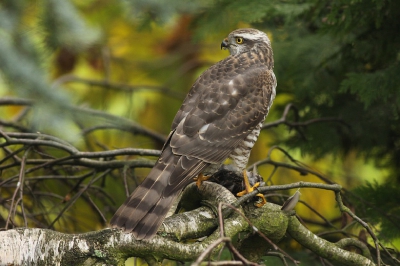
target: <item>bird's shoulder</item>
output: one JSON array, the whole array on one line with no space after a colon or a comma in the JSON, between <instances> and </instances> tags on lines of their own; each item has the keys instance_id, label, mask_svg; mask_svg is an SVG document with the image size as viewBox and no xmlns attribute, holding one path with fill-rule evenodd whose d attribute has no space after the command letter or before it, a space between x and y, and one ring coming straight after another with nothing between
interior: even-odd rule
<instances>
[{"instance_id":1,"label":"bird's shoulder","mask_svg":"<svg viewBox=\"0 0 400 266\"><path fill-rule=\"evenodd\" d=\"M226 112L235 107L238 102L251 95L255 96L264 94L263 90L265 89L273 71L260 62L256 62L249 60L242 56L230 56L218 62L209 68L200 75L191 88L175 117L172 126L173 130L189 112L194 113L217 114L211 117L223 116Z\"/></svg>"}]
</instances>

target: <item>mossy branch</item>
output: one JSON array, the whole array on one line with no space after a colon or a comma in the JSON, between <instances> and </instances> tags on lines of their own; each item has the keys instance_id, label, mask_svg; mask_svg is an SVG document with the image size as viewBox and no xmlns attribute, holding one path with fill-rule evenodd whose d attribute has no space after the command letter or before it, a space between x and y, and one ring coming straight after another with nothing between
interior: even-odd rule
<instances>
[{"instance_id":1,"label":"mossy branch","mask_svg":"<svg viewBox=\"0 0 400 266\"><path fill-rule=\"evenodd\" d=\"M21 228L1 232L0 235L3 240L0 244L2 252L0 259L0 264L23 264L27 263L44 264L53 264L58 262L62 265L85 265L89 263L93 265L109 264L114 265L124 265L125 260L130 257L142 257L151 264L164 259L170 259L180 261L193 261L202 256L207 249L211 247L211 259L223 248L222 243L231 243L226 239L231 239L240 232L247 232L247 237L253 237L254 232L259 232L272 241L278 242L287 232L297 241L320 256L343 265L375 265L369 258L342 249L339 244L335 244L318 237L302 225L295 216L291 216L280 210L281 206L269 203L260 208L255 208L252 203L245 204L243 209L238 209L230 214L224 221L224 235L221 241L221 235L218 229L217 213L212 209L205 207L193 208L205 199L210 204L218 206L219 201L234 205L237 200L235 196L223 187L215 183L204 182L199 190L194 184L189 185L182 195L182 202L192 204L182 204L189 211L171 216L165 220L157 236L150 240L137 241L131 234L127 234L117 229L108 229L82 234L66 234L46 229L25 229ZM267 255L267 248L261 244L264 253L259 253L259 249L255 248L260 255L256 256L251 252L246 252L243 242L239 250L252 261L258 260L260 256ZM204 237L201 242L183 242L182 240Z\"/></svg>"}]
</instances>

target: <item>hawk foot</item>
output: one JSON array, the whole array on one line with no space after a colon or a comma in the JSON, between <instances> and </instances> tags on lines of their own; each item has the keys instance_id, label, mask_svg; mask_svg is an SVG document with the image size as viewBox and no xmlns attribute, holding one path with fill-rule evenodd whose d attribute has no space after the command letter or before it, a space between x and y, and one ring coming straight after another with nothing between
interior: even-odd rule
<instances>
[{"instance_id":1,"label":"hawk foot","mask_svg":"<svg viewBox=\"0 0 400 266\"><path fill-rule=\"evenodd\" d=\"M211 176L206 176L201 173L196 177L193 179L196 181L196 185L199 189L203 181L205 181L209 179L210 179Z\"/></svg>"},{"instance_id":2,"label":"hawk foot","mask_svg":"<svg viewBox=\"0 0 400 266\"><path fill-rule=\"evenodd\" d=\"M264 196L263 194L259 193L255 196L261 197L260 198L260 199L256 204L255 202L255 206L259 208L266 204L267 202L267 201Z\"/></svg>"},{"instance_id":3,"label":"hawk foot","mask_svg":"<svg viewBox=\"0 0 400 266\"><path fill-rule=\"evenodd\" d=\"M248 179L247 172L245 169L243 172L244 183L245 185L245 190L242 191L236 194L238 197L243 196L253 191L258 187L260 186L260 182L255 183L253 186L251 186ZM260 197L261 199L262 200L255 204L256 207L262 207L264 204L268 203L267 202L263 194L259 193L256 196Z\"/></svg>"}]
</instances>

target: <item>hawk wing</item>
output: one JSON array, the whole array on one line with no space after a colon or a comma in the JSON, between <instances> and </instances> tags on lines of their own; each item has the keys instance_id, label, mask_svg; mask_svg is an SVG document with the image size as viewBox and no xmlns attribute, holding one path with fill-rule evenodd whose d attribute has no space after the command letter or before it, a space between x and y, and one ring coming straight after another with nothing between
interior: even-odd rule
<instances>
[{"instance_id":1,"label":"hawk wing","mask_svg":"<svg viewBox=\"0 0 400 266\"><path fill-rule=\"evenodd\" d=\"M210 68L201 75L191 89L174 119L172 126L172 136L169 144L174 154L192 157L211 164L220 164L228 157L239 143L258 125L264 120L273 99L276 82L273 72L263 64L253 64L252 60L245 60L239 56L230 56ZM178 188L172 185L180 182L174 176L170 176L170 186L164 193L168 194L169 189L174 190Z\"/></svg>"},{"instance_id":2,"label":"hawk wing","mask_svg":"<svg viewBox=\"0 0 400 266\"><path fill-rule=\"evenodd\" d=\"M164 219L174 200L184 187L210 164L221 164L235 148L265 117L270 106L274 82L273 72L264 65L254 59L241 56L229 56L204 72L193 85L182 106L175 117L170 135L156 164L142 184L138 187L117 211L110 223L115 227L125 228L127 232L132 231L137 239L151 238L156 232Z\"/></svg>"}]
</instances>

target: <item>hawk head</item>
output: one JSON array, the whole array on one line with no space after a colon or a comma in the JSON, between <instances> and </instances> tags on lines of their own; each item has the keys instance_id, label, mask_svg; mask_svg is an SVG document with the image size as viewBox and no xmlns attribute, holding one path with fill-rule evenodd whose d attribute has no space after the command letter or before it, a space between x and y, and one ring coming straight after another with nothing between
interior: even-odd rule
<instances>
[{"instance_id":1,"label":"hawk head","mask_svg":"<svg viewBox=\"0 0 400 266\"><path fill-rule=\"evenodd\" d=\"M235 55L250 51L250 50L265 49L271 49L271 44L269 39L267 35L263 32L256 29L248 28L244 28L242 29L238 29L230 33L227 38L224 39L221 44L221 48L228 49L231 55Z\"/></svg>"}]
</instances>

